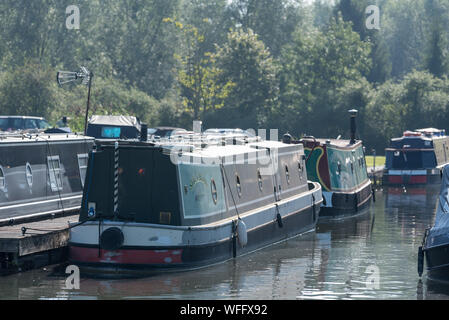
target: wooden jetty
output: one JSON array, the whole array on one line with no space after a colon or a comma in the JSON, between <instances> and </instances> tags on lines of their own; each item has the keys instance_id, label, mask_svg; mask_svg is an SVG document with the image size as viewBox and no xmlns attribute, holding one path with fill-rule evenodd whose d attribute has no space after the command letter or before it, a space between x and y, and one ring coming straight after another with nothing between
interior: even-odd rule
<instances>
[{"instance_id":1,"label":"wooden jetty","mask_svg":"<svg viewBox=\"0 0 449 320\"><path fill-rule=\"evenodd\" d=\"M78 214L74 215L62 217L35 222L28 222L7 226L0 226L0 275L8 274L43 267L47 265L59 263L65 261L67 254L67 245L69 238L69 224L78 221Z\"/></svg>"}]
</instances>

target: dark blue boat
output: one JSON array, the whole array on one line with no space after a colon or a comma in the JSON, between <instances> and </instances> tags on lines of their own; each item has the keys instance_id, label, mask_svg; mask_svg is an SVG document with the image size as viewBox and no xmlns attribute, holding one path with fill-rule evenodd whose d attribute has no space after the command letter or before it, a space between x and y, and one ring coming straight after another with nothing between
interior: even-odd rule
<instances>
[{"instance_id":1,"label":"dark blue boat","mask_svg":"<svg viewBox=\"0 0 449 320\"><path fill-rule=\"evenodd\" d=\"M383 185L418 185L439 184L441 181L441 171L444 166L449 163L449 137L445 135L445 130L441 130L432 128L404 132L402 137L392 139L389 148L386 149L386 163L383 175Z\"/></svg>"},{"instance_id":2,"label":"dark blue boat","mask_svg":"<svg viewBox=\"0 0 449 320\"><path fill-rule=\"evenodd\" d=\"M446 165L443 170L442 178L442 182L435 222L434 226L430 229L426 230L423 241L423 245L419 249L418 268L418 272L421 276L423 272L424 258L427 272L427 277L432 280L443 281L449 281L449 165Z\"/></svg>"}]
</instances>

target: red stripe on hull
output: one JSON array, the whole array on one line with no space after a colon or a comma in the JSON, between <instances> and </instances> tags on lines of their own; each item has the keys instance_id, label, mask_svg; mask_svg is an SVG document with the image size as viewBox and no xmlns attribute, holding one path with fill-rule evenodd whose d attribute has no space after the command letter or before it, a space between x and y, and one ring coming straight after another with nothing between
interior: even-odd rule
<instances>
[{"instance_id":1,"label":"red stripe on hull","mask_svg":"<svg viewBox=\"0 0 449 320\"><path fill-rule=\"evenodd\" d=\"M427 176L423 175L415 175L410 177L410 183L413 184L426 184L427 182Z\"/></svg>"},{"instance_id":2,"label":"red stripe on hull","mask_svg":"<svg viewBox=\"0 0 449 320\"><path fill-rule=\"evenodd\" d=\"M70 246L69 249L69 254L70 260L85 263L102 263L125 264L172 264L181 263L182 261L181 257L182 253L182 249L176 250L131 250L125 249L112 251L94 248L90 248Z\"/></svg>"},{"instance_id":3,"label":"red stripe on hull","mask_svg":"<svg viewBox=\"0 0 449 320\"><path fill-rule=\"evenodd\" d=\"M389 183L396 184L401 184L403 183L402 176L388 176L388 179Z\"/></svg>"}]
</instances>

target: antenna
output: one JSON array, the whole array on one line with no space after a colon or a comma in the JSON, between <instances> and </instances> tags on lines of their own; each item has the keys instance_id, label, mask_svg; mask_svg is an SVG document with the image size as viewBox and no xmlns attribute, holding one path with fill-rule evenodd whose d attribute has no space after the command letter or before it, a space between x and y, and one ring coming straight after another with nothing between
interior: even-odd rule
<instances>
[{"instance_id":1,"label":"antenna","mask_svg":"<svg viewBox=\"0 0 449 320\"><path fill-rule=\"evenodd\" d=\"M58 85L62 87L65 84L79 80L81 80L81 84L88 85L88 93L86 111L85 116L84 135L87 135L87 129L88 115L90 103L91 84L93 76L93 73L88 70L87 68L82 66L78 72L66 71L57 71L57 81Z\"/></svg>"}]
</instances>

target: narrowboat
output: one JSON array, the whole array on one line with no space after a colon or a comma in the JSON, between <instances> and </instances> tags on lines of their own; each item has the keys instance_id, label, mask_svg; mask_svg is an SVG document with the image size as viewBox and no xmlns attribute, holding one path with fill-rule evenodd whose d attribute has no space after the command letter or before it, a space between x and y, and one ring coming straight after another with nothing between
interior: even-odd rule
<instances>
[{"instance_id":1,"label":"narrowboat","mask_svg":"<svg viewBox=\"0 0 449 320\"><path fill-rule=\"evenodd\" d=\"M0 135L0 224L6 223L10 224L25 219L35 219L46 216L63 214L76 211L80 209L88 155L93 147L95 139L75 134L49 134L5 133Z\"/></svg>"},{"instance_id":2,"label":"narrowboat","mask_svg":"<svg viewBox=\"0 0 449 320\"><path fill-rule=\"evenodd\" d=\"M448 282L449 280L449 165L446 165L442 171L442 180L434 226L425 232L422 245L419 249L418 254L418 272L420 277L422 276L424 269L424 264L426 265L427 277L429 280Z\"/></svg>"},{"instance_id":3,"label":"narrowboat","mask_svg":"<svg viewBox=\"0 0 449 320\"><path fill-rule=\"evenodd\" d=\"M348 217L365 211L364 209L370 205L373 194L372 184L368 176L363 146L363 141L355 139L355 119L357 114L357 110L350 110L350 115L351 135L350 140L338 139L319 139L312 137L305 137L298 141L291 141L294 143L300 143L304 145L306 160L307 177L311 180L321 184L323 195L323 201L320 213L320 218L324 219ZM289 141L291 137L284 137L285 142Z\"/></svg>"},{"instance_id":4,"label":"narrowboat","mask_svg":"<svg viewBox=\"0 0 449 320\"><path fill-rule=\"evenodd\" d=\"M389 146L386 150L386 163L383 175L383 185L416 186L434 184L439 184L441 181L441 170L445 165L449 163L449 137L445 135L445 130L441 130L432 128L404 132L402 137L392 139Z\"/></svg>"},{"instance_id":5,"label":"narrowboat","mask_svg":"<svg viewBox=\"0 0 449 320\"><path fill-rule=\"evenodd\" d=\"M227 139L197 133L185 140L180 135L176 141L159 142L136 140L101 141L90 154L79 222L71 228L69 244L69 262L80 267L81 275L105 277L127 277L149 275L161 272L188 270L208 266L234 258L286 239L314 230L318 219L322 197L320 184L307 180L303 145L288 145L275 141L265 141L257 137L231 139L233 144L226 144Z\"/></svg>"}]
</instances>

